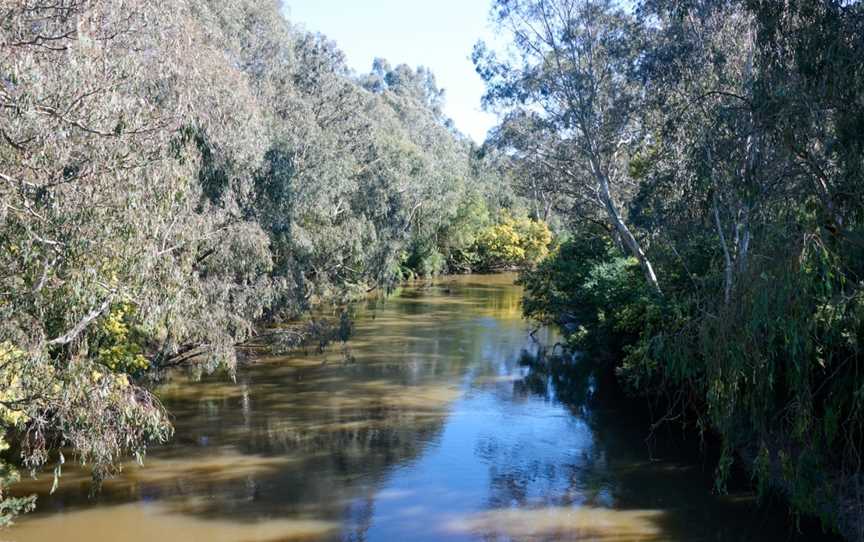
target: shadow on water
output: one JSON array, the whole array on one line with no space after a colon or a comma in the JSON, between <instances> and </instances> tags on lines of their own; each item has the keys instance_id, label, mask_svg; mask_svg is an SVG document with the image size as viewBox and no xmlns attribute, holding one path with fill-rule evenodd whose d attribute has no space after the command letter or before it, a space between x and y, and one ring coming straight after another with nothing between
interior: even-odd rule
<instances>
[{"instance_id":1,"label":"shadow on water","mask_svg":"<svg viewBox=\"0 0 864 542\"><path fill-rule=\"evenodd\" d=\"M51 480L26 481L16 488L18 493L39 492L39 511L9 532L8 539L20 542L55 539L73 542L206 540L233 542L305 540L707 540L718 541L794 539L787 516L759 509L745 490L723 498L711 495L710 471L674 438L646 444L644 420L612 402L586 363L539 363L540 348L528 335L529 326L520 319L520 289L506 276L460 277L416 284L358 308L355 335L346 346L322 354L266 357L240 370L236 384L210 377L195 383L179 377L157 391L176 422L176 439L169 445L153 450L143 467L128 464L122 476L106 483L101 493L92 498L86 471L68 469L56 494L47 495ZM549 345L555 342L554 332L540 332Z\"/></svg>"},{"instance_id":2,"label":"shadow on water","mask_svg":"<svg viewBox=\"0 0 864 542\"><path fill-rule=\"evenodd\" d=\"M785 505L778 502L759 503L744 473L737 472L726 495L720 496L712 492L715 458L708 459L699 436L669 427L650 436L647 428L653 420L641 402L622 401L621 393L607 375L575 356L539 356L524 352L519 363L527 368L524 377L513 382L513 396L527 398L560 405L586 425L591 434L592 444L580 457L553 465L511 466L503 470L505 475L494 478L490 492L490 507L497 512L482 519L516 539L547 540L693 540L732 541L767 540L810 541L838 541L837 537L824 533L817 521L806 519L796 522ZM538 476L548 485L560 484L561 491L545 491L545 497L532 501L526 490ZM597 531L599 526L607 524L602 511L611 508L621 513L617 529ZM543 526L526 534L524 525L532 523ZM499 464L508 454L498 454L492 462ZM573 515L573 506L590 511ZM525 508L534 508L534 516ZM580 535L571 536L574 528Z\"/></svg>"}]
</instances>

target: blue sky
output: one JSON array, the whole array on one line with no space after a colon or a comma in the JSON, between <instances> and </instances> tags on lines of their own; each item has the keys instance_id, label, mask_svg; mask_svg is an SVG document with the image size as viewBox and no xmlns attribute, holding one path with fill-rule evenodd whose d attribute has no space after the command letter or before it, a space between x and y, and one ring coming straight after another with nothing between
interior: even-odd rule
<instances>
[{"instance_id":1,"label":"blue sky","mask_svg":"<svg viewBox=\"0 0 864 542\"><path fill-rule=\"evenodd\" d=\"M484 88L483 82L474 71L470 56L473 46L479 38L489 40L492 31L487 18L491 0L283 0L287 17L294 23L304 26L307 30L321 32L337 42L346 55L350 67L359 72L368 72L375 57L384 57L393 65L404 63L414 66L422 65L432 69L436 76L438 85L446 90L446 112L454 121L459 130L471 136L479 143L485 139L486 131L495 124L495 116L481 111L480 101Z\"/></svg>"}]
</instances>

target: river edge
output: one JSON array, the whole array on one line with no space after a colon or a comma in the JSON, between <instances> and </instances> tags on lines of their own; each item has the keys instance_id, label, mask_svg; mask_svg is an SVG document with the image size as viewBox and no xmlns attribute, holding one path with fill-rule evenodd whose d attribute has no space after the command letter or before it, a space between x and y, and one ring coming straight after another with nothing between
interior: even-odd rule
<instances>
[{"instance_id":1,"label":"river edge","mask_svg":"<svg viewBox=\"0 0 864 542\"><path fill-rule=\"evenodd\" d=\"M831 497L820 502L817 507L819 514L799 509L793 501L794 489L784 482L780 472L782 466L779 457L783 454L794 454L795 450L783 446L779 440L771 445L771 482L765 499L771 502L759 504L775 507L780 506L786 507L796 528L806 533L833 534L847 541L864 541L864 517L861 513L862 505L856 495L856 486L850 478L837 471L826 472L824 476L836 481L834 485L843 489ZM627 409L632 415L643 416L647 435L662 430L670 434L680 434L682 441L700 441L699 453L707 464L716 466L720 460L722 445L720 437L712 427L700 434L692 423L686 422L664 421L659 413L666 412L669 406L662 397L638 395L629 392L621 386L616 374L615 357L611 356L591 363L594 369L603 375L602 379L620 407ZM756 447L740 446L735 449L737 459L733 465L729 483L741 488L745 487L755 492L752 467L758 451ZM562 335L566 335L565 326L558 326Z\"/></svg>"}]
</instances>

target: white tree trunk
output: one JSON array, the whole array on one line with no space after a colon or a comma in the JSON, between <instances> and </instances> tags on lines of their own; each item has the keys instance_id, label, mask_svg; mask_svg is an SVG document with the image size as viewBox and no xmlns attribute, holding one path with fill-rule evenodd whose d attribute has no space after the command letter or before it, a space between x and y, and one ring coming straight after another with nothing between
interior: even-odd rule
<instances>
[{"instance_id":1,"label":"white tree trunk","mask_svg":"<svg viewBox=\"0 0 864 542\"><path fill-rule=\"evenodd\" d=\"M716 227L720 240L723 251L724 259L724 301L726 305L730 304L733 281L733 264L729 249L723 229L718 207L716 194L713 199L713 211Z\"/></svg>"},{"instance_id":2,"label":"white tree trunk","mask_svg":"<svg viewBox=\"0 0 864 542\"><path fill-rule=\"evenodd\" d=\"M646 279L651 287L658 295L662 295L662 291L652 265L650 261L638 242L622 219L611 194L608 179L602 172L596 172L600 190L600 195L606 209L608 215L628 252L639 261Z\"/></svg>"},{"instance_id":3,"label":"white tree trunk","mask_svg":"<svg viewBox=\"0 0 864 542\"><path fill-rule=\"evenodd\" d=\"M743 205L741 210L740 217L737 226L736 236L738 240L737 245L737 262L738 272L743 274L747 271L748 265L748 255L751 237L749 217L750 213L748 205Z\"/></svg>"}]
</instances>

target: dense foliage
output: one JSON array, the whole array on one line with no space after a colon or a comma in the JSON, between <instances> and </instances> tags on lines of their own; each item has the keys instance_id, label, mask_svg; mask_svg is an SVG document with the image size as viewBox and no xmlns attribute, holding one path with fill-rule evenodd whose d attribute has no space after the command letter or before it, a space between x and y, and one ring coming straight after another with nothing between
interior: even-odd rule
<instances>
[{"instance_id":1,"label":"dense foliage","mask_svg":"<svg viewBox=\"0 0 864 542\"><path fill-rule=\"evenodd\" d=\"M496 0L492 14L513 43L503 54L480 43L474 53L478 71L488 82L487 104L504 116L493 142L521 168L540 172L538 183L558 183L554 210L569 222L569 239L534 271L525 274L527 315L566 326L578 347L602 346L622 354L614 358L620 381L634 392L665 400L668 420L682 420L719 435L725 445L717 476L721 489L732 462L742 461L762 488L779 488L798 510L820 515L851 538L864 538L864 495L862 481L864 414L862 279L864 272L864 82L860 59L864 53L864 4L837 0L640 1L632 13L610 0Z\"/></svg>"},{"instance_id":2,"label":"dense foliage","mask_svg":"<svg viewBox=\"0 0 864 542\"><path fill-rule=\"evenodd\" d=\"M17 475L14 464L34 471L53 463L58 478L68 448L101 479L116 472L126 454L142 457L148 443L166 440L172 432L166 413L141 382L163 369L193 362L203 369L233 368L236 346L269 322L295 318L319 303L345 301L408 276L528 263L541 257L551 239L545 225L526 219L522 201L510 191L494 155L486 155L454 129L441 110L443 95L430 71L376 61L369 75L351 73L335 43L289 24L275 0L201 0L155 3L143 0L10 0L0 3L0 450L0 525L33 504L29 499L3 499L3 490ZM493 228L518 223L519 238L500 242Z\"/></svg>"},{"instance_id":3,"label":"dense foliage","mask_svg":"<svg viewBox=\"0 0 864 542\"><path fill-rule=\"evenodd\" d=\"M720 488L736 459L748 467L761 488L780 488L801 511L816 513L852 537L864 538L864 388L861 351L864 329L864 4L847 0L641 0L631 12L612 0L493 0L493 17L511 44L502 52L478 43L473 60L488 86L485 102L502 120L482 150L458 133L442 112L443 94L430 71L376 60L369 74L351 73L337 45L286 21L276 0L195 0L155 4L144 0L7 0L0 7L0 453L0 526L34 503L2 494L22 468L35 471L52 464L59 479L67 450L92 467L96 480L112 475L129 453L142 459L148 444L171 438L168 415L143 383L167 368L193 362L202 370L233 369L235 346L269 323L296 318L320 303L340 303L415 275L524 267L526 315L565 327L574 347L607 351L621 383L635 393L663 399L669 420L682 420L719 435L725 448L717 474Z\"/></svg>"}]
</instances>

